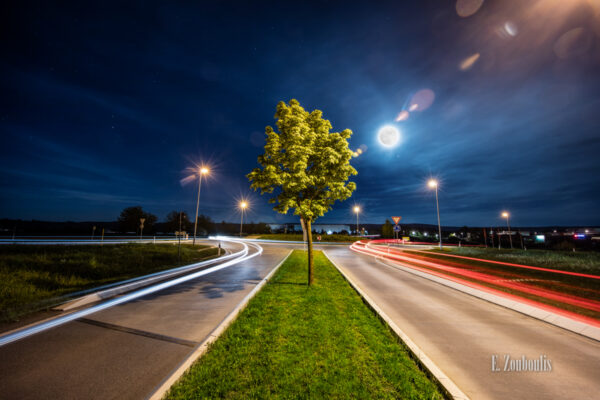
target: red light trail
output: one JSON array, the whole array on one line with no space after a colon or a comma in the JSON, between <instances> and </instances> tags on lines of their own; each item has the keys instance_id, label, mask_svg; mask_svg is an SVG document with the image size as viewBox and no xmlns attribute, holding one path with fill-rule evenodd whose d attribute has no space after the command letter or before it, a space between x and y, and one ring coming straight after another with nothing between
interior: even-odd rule
<instances>
[{"instance_id":1,"label":"red light trail","mask_svg":"<svg viewBox=\"0 0 600 400\"><path fill-rule=\"evenodd\" d=\"M598 319L582 315L518 295L519 293L600 313L600 302L575 295L563 293L555 290L535 286L524 282L528 281L543 285L549 283L555 288L578 293L584 293L594 296L600 296L600 291L588 288L571 285L558 281L546 279L535 279L531 276L521 275L511 271L488 268L460 263L460 259L479 262L485 264L500 265L519 269L523 272L532 271L540 271L544 273L554 273L579 278L598 280L600 276L551 269L463 256L444 254L410 249L409 252L390 248L381 248L380 244L398 243L397 241L381 240L374 240L370 242L356 241L350 248L356 252L402 262L403 266L450 280L484 291L519 301L600 327ZM432 257L438 255L452 258L447 261ZM508 290L513 293L508 293L503 290Z\"/></svg>"}]
</instances>

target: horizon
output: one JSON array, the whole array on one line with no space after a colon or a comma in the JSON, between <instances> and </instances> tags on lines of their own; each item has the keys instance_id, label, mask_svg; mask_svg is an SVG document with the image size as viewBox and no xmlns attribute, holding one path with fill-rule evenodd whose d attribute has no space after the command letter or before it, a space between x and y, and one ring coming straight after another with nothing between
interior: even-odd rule
<instances>
[{"instance_id":1,"label":"horizon","mask_svg":"<svg viewBox=\"0 0 600 400\"><path fill-rule=\"evenodd\" d=\"M529 225L523 226L519 225L513 226L511 223L511 229L522 229L527 228L550 229L600 229L600 225ZM99 224L104 223L118 223L117 219L111 221L103 220L83 220L79 221L71 220L58 221L48 220L28 219L0 218L0 221L3 220L29 222L54 223L76 223L80 224L93 223ZM465 225L447 225L441 224L441 228L461 228L466 227L470 229L505 228L505 224L493 225L475 225L471 226ZM256 224L263 223L269 225L273 224L282 225L300 225L299 221L295 222L291 221L285 222L271 222L260 220L252 220L248 221L244 221L244 225L249 224ZM315 226L323 225L348 225L351 227L355 225L356 221L348 222L316 222L311 225ZM420 222L408 222L406 223L400 223L397 225L422 225L431 227L437 229L437 224L424 223ZM236 225L240 225L238 221L219 221L210 219L216 225L223 223ZM382 222L360 222L359 225L383 225L385 220ZM164 219L159 219L155 222L159 224L168 222ZM393 225L391 218L386 219Z\"/></svg>"}]
</instances>

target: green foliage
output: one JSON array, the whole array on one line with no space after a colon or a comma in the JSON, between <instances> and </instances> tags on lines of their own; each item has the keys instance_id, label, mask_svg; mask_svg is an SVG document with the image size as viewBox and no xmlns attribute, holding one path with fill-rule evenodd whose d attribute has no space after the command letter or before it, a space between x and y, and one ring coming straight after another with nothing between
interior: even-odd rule
<instances>
[{"instance_id":1,"label":"green foliage","mask_svg":"<svg viewBox=\"0 0 600 400\"><path fill-rule=\"evenodd\" d=\"M306 252L294 251L264 288L251 300L246 308L226 331L171 389L165 398L172 399L427 399L443 399L437 388L417 366L404 347L377 316L368 307L321 252L315 252L316 276L314 285L307 287L305 281Z\"/></svg>"},{"instance_id":2,"label":"green foliage","mask_svg":"<svg viewBox=\"0 0 600 400\"><path fill-rule=\"evenodd\" d=\"M120 232L139 232L140 226L140 219L143 218L145 219L144 224L144 232L152 232L154 223L157 221L157 217L155 215L148 213L143 210L141 206L126 207L121 213L118 219L119 227Z\"/></svg>"},{"instance_id":3,"label":"green foliage","mask_svg":"<svg viewBox=\"0 0 600 400\"><path fill-rule=\"evenodd\" d=\"M215 224L210 217L202 214L199 214L197 220L197 234L200 235L206 235L211 234L215 232Z\"/></svg>"},{"instance_id":4,"label":"green foliage","mask_svg":"<svg viewBox=\"0 0 600 400\"><path fill-rule=\"evenodd\" d=\"M266 127L266 137L265 153L257 158L261 167L255 169L247 176L252 183L250 188L274 195L269 201L275 205L274 210L285 215L291 207L294 213L310 223L325 214L337 200L342 201L350 197L356 186L354 182L347 182L350 176L358 173L349 163L352 153L348 146L348 140L353 133L348 129L338 132L330 132L332 126L330 122L322 118L322 111L316 110L309 113L302 108L297 100L293 99L288 104L279 102L275 116L278 133L270 126Z\"/></svg>"},{"instance_id":5,"label":"green foliage","mask_svg":"<svg viewBox=\"0 0 600 400\"><path fill-rule=\"evenodd\" d=\"M386 219L384 224L382 227L382 237L385 238L392 238L393 236L393 226L390 221Z\"/></svg>"}]
</instances>

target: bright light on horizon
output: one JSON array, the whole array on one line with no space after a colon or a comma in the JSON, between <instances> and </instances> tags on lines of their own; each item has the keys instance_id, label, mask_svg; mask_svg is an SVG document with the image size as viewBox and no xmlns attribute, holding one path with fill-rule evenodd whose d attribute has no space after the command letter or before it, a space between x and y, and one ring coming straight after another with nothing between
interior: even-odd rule
<instances>
[{"instance_id":1,"label":"bright light on horizon","mask_svg":"<svg viewBox=\"0 0 600 400\"><path fill-rule=\"evenodd\" d=\"M431 188L435 188L439 185L438 184L437 180L433 179L430 179L428 182L428 186Z\"/></svg>"},{"instance_id":2,"label":"bright light on horizon","mask_svg":"<svg viewBox=\"0 0 600 400\"><path fill-rule=\"evenodd\" d=\"M355 206L353 210L354 210L355 213L359 213L360 212L360 208L359 206Z\"/></svg>"},{"instance_id":3,"label":"bright light on horizon","mask_svg":"<svg viewBox=\"0 0 600 400\"><path fill-rule=\"evenodd\" d=\"M201 167L199 171L202 175L206 175L207 174L210 172L208 168L206 167Z\"/></svg>"},{"instance_id":4,"label":"bright light on horizon","mask_svg":"<svg viewBox=\"0 0 600 400\"><path fill-rule=\"evenodd\" d=\"M507 218L509 217L509 213L505 211L504 212L503 211L501 215L503 218Z\"/></svg>"}]
</instances>

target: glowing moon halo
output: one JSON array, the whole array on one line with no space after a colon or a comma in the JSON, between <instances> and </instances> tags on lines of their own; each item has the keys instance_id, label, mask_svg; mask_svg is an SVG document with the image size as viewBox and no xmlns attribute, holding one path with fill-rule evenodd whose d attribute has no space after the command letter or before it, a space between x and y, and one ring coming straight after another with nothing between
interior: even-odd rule
<instances>
[{"instance_id":1,"label":"glowing moon halo","mask_svg":"<svg viewBox=\"0 0 600 400\"><path fill-rule=\"evenodd\" d=\"M390 148L395 147L399 143L400 139L400 133L398 129L394 126L390 125L385 125L379 129L377 134L377 138L380 144L385 147Z\"/></svg>"}]
</instances>

